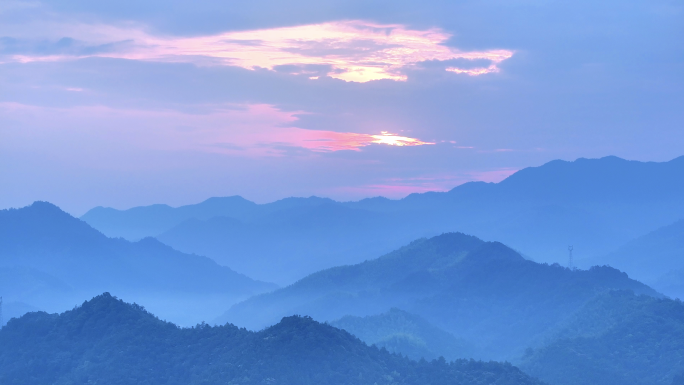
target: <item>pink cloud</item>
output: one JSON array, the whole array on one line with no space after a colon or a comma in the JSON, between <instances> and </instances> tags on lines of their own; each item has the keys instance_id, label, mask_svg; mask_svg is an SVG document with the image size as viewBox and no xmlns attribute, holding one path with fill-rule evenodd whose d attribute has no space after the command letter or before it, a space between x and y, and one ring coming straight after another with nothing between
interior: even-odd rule
<instances>
[{"instance_id":1,"label":"pink cloud","mask_svg":"<svg viewBox=\"0 0 684 385\"><path fill-rule=\"evenodd\" d=\"M110 144L113 149L135 148L168 151L193 151L250 156L282 156L283 147L296 147L318 152L349 150L357 151L369 145L414 146L435 144L417 139L384 132L373 134L304 129L293 126L302 111L286 112L266 104L237 105L217 107L206 113L190 113L168 110L142 110L118 109L100 106L84 106L68 108L51 108L30 106L14 103L0 103L0 111L4 117L27 128L14 133L23 137L24 143L50 138L53 143L63 142L67 146L87 146L94 143Z\"/></svg>"},{"instance_id":2,"label":"pink cloud","mask_svg":"<svg viewBox=\"0 0 684 385\"><path fill-rule=\"evenodd\" d=\"M404 69L424 61L443 61L456 59L475 60L488 60L491 64L485 68L465 69L450 67L447 71L475 76L499 71L498 64L512 56L514 51L507 50L463 51L444 45L451 35L436 28L422 31L409 29L401 25L385 25L355 20L288 27L230 32L208 36L186 37L161 36L149 34L139 27L118 28L113 26L83 24L62 29L72 37L87 44L108 44L125 41L116 50L78 54L41 56L19 55L13 57L18 62L63 60L93 56L153 61L190 62L201 65L225 65L242 67L248 69L262 68L273 69L279 66L324 66L328 68L327 76L347 81L360 82L383 79L402 81L406 80ZM308 78L315 79L319 76L314 73ZM306 70L295 73L305 74Z\"/></svg>"}]
</instances>

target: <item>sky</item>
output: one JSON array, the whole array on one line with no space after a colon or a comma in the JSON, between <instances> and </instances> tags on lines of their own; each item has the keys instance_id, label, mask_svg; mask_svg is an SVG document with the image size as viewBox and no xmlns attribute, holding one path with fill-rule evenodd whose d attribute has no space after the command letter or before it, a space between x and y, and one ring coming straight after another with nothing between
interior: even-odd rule
<instances>
[{"instance_id":1,"label":"sky","mask_svg":"<svg viewBox=\"0 0 684 385\"><path fill-rule=\"evenodd\" d=\"M595 158L611 155L643 161L666 161L684 154L684 8L682 0L576 1L531 0L437 1L269 1L231 2L210 0L188 1L21 1L0 1L0 208L21 207L37 200L51 201L76 216L95 206L125 208L156 203L179 205L199 202L209 197L237 195L261 203L292 196L322 196L340 200L355 200L379 195L398 199L413 192L444 191L471 180L498 182L517 170L557 159Z\"/></svg>"}]
</instances>

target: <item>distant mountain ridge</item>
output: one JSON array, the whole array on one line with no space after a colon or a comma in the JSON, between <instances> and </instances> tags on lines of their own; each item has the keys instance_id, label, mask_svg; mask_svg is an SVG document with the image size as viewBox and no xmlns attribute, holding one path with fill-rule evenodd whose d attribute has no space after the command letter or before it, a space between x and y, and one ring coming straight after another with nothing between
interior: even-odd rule
<instances>
[{"instance_id":1,"label":"distant mountain ridge","mask_svg":"<svg viewBox=\"0 0 684 385\"><path fill-rule=\"evenodd\" d=\"M220 324L228 322L258 330L274 323L283 316L293 314L308 315L319 321L334 321L346 315L365 316L380 314L394 307L419 315L434 325L474 344L490 359L508 359L517 355L535 339L543 338L546 332L599 293L614 289L627 290L658 297L658 293L642 283L629 279L627 275L609 267L597 267L587 271L572 271L564 267L541 264L526 260L513 250L498 242L486 242L474 237L457 233L450 233L427 239L419 240L382 257L355 265L332 268L311 275L289 286L270 293L256 296L235 305L215 322Z\"/></svg>"},{"instance_id":2,"label":"distant mountain ridge","mask_svg":"<svg viewBox=\"0 0 684 385\"><path fill-rule=\"evenodd\" d=\"M311 272L338 265L348 264L350 259L369 258L388 252L387 245L397 242L407 234L415 233L417 238L424 234L421 228L403 224L397 215L390 213L377 213L346 207L339 204L325 202L321 204L304 207L289 208L272 212L255 221L241 220L229 217L216 217L204 221L191 219L158 236L159 240L179 250L207 255L220 262L252 276L282 284L287 284ZM387 227L388 222L395 224Z\"/></svg>"},{"instance_id":3,"label":"distant mountain ridge","mask_svg":"<svg viewBox=\"0 0 684 385\"><path fill-rule=\"evenodd\" d=\"M218 327L203 325L190 329L182 329L158 319L139 306L127 304L105 293L64 314L31 313L11 321L0 333L0 384L86 383L171 385L218 384L274 384L297 385L339 384L416 385L460 384L541 385L539 381L528 376L509 364L479 362L463 360L448 363L444 361L417 362L367 346L346 332L304 317L287 317L268 329L255 333L229 325ZM63 346L69 346L67 355Z\"/></svg>"},{"instance_id":4,"label":"distant mountain ridge","mask_svg":"<svg viewBox=\"0 0 684 385\"><path fill-rule=\"evenodd\" d=\"M635 278L664 290L669 294L684 297L684 290L676 286L684 286L684 280L678 281L676 276L681 276L684 271L684 218L671 224L662 227L629 242L607 255L578 262L585 264L607 264L627 272Z\"/></svg>"},{"instance_id":5,"label":"distant mountain ridge","mask_svg":"<svg viewBox=\"0 0 684 385\"><path fill-rule=\"evenodd\" d=\"M285 210L295 207L309 207L334 201L329 199L313 197L309 198L287 198L272 203L260 205L238 196L231 196L227 197L214 197L197 204L183 206L176 208L162 204L148 206L136 207L122 211L111 208L99 207L93 208L80 218L110 237L121 237L131 240L135 240L158 235L188 220L194 219L202 221L217 217L230 217L241 221L258 218L281 210Z\"/></svg>"},{"instance_id":6,"label":"distant mountain ridge","mask_svg":"<svg viewBox=\"0 0 684 385\"><path fill-rule=\"evenodd\" d=\"M81 218L106 234L136 239L151 235L181 251L205 255L256 278L287 284L323 268L360 262L388 252L414 239L456 231L474 234L484 239L501 241L538 261L566 263L568 245L574 245L576 259L604 255L632 239L684 217L684 177L684 156L665 162L628 161L613 156L599 159L578 159L572 162L558 160L521 170L499 183L470 182L456 187L450 191L413 194L399 200L372 198L354 202L337 202L323 198L290 198L260 206L239 197L213 198L199 204L175 208L159 205L122 210L95 208ZM272 266L273 255L278 262Z\"/></svg>"},{"instance_id":7,"label":"distant mountain ridge","mask_svg":"<svg viewBox=\"0 0 684 385\"><path fill-rule=\"evenodd\" d=\"M679 301L640 296L623 291L616 291L599 296L585 305L561 328L550 342L544 346L529 350L527 355L520 364L526 372L552 384L565 385L585 384L590 385L616 384L629 385L671 385L675 376L684 372L684 305Z\"/></svg>"},{"instance_id":8,"label":"distant mountain ridge","mask_svg":"<svg viewBox=\"0 0 684 385\"><path fill-rule=\"evenodd\" d=\"M175 297L181 312L187 296L220 297L216 301L223 305L256 293L272 290L276 285L255 281L226 267L220 266L208 258L179 252L153 238L147 238L134 243L121 239L108 238L82 221L73 217L48 202L36 202L24 208L0 211L0 276L7 274L7 279L0 282L0 289L4 290L6 300L24 301L38 307L53 310L71 307L86 295L107 290L116 290L134 298L148 298L162 295Z\"/></svg>"}]
</instances>

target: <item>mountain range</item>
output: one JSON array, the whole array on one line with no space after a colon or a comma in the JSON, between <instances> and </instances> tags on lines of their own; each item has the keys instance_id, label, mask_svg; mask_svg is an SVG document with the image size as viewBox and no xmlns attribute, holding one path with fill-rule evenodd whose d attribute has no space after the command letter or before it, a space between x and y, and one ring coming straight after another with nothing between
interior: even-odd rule
<instances>
[{"instance_id":1,"label":"mountain range","mask_svg":"<svg viewBox=\"0 0 684 385\"><path fill-rule=\"evenodd\" d=\"M648 284L665 294L673 297L684 298L684 220L680 220L635 239L620 247L607 255L582 261L578 261L585 266L596 264L607 264L626 272L632 277Z\"/></svg>"},{"instance_id":2,"label":"mountain range","mask_svg":"<svg viewBox=\"0 0 684 385\"><path fill-rule=\"evenodd\" d=\"M7 302L16 302L51 311L68 309L94 293L110 290L120 292L123 297L147 304L164 316L185 324L192 324L215 317L214 311L249 296L274 289L275 285L253 280L205 257L181 253L153 238L146 238L136 242L109 238L82 221L45 202L36 202L27 208L0 210L0 291Z\"/></svg>"},{"instance_id":3,"label":"mountain range","mask_svg":"<svg viewBox=\"0 0 684 385\"><path fill-rule=\"evenodd\" d=\"M284 384L288 385L329 384L393 384L402 385L459 384L542 385L509 364L463 360L447 362L443 359L430 362L411 360L367 345L346 332L304 317L293 316L282 319L279 323L260 332L252 332L229 325L212 327L205 324L192 328L181 328L158 319L138 305L128 304L105 293L64 314L30 313L11 321L0 332L0 383L29 385L86 383L171 385L216 384Z\"/></svg>"},{"instance_id":4,"label":"mountain range","mask_svg":"<svg viewBox=\"0 0 684 385\"><path fill-rule=\"evenodd\" d=\"M528 349L526 355L518 364L524 371L551 384L564 385L586 384L591 385L613 384L630 385L666 385L679 382L675 381L684 371L684 304L680 301L642 296L626 291L614 291L594 298L563 323L543 346Z\"/></svg>"},{"instance_id":5,"label":"mountain range","mask_svg":"<svg viewBox=\"0 0 684 385\"><path fill-rule=\"evenodd\" d=\"M393 308L384 313L365 317L345 316L338 320L329 323L333 326L345 330L368 344L387 349L389 352L405 355L414 360L424 359L431 360L443 357L448 361L466 358L477 358L481 355L472 344L462 339L456 337L452 334L431 324L420 316L412 314L397 308Z\"/></svg>"},{"instance_id":6,"label":"mountain range","mask_svg":"<svg viewBox=\"0 0 684 385\"><path fill-rule=\"evenodd\" d=\"M604 256L631 240L684 217L684 177L684 156L664 163L629 161L613 156L599 159L578 159L571 162L556 160L538 167L524 168L499 183L470 182L448 191L412 194L401 200L374 198L353 202L338 202L322 198L290 198L267 204L256 204L239 197L213 198L199 204L175 208L157 205L121 210L98 207L87 212L82 219L109 236L122 236L132 240L153 236L183 252L205 255L252 277L285 285L323 268L358 263L393 250L415 239L456 231L473 234L483 239L501 241L536 261L567 263L569 245L573 245L576 259Z\"/></svg>"},{"instance_id":7,"label":"mountain range","mask_svg":"<svg viewBox=\"0 0 684 385\"><path fill-rule=\"evenodd\" d=\"M276 323L283 316L298 314L310 316L319 321L333 321L348 315L360 317L381 314L394 307L418 315L434 325L471 344L487 359L511 359L520 355L534 341L544 338L547 332L598 294L611 290L627 290L656 297L662 296L649 287L610 267L595 267L589 270L573 270L556 265L542 264L527 260L515 251L498 242L485 242L475 237L457 233L448 233L428 239L421 239L379 258L354 265L331 268L308 276L289 286L269 293L258 295L234 305L214 322L222 324L227 322L257 330Z\"/></svg>"}]
</instances>

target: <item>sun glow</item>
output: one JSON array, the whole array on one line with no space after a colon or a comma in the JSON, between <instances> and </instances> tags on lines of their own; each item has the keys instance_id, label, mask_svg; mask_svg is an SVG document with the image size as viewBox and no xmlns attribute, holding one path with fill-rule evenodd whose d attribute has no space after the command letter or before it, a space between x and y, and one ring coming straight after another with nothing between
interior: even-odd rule
<instances>
[{"instance_id":1,"label":"sun glow","mask_svg":"<svg viewBox=\"0 0 684 385\"><path fill-rule=\"evenodd\" d=\"M371 141L371 143L380 144L384 144L394 146L411 146L428 145L432 145L436 143L430 142L425 142L418 139L396 135L383 130L380 135L370 135L374 140Z\"/></svg>"},{"instance_id":2,"label":"sun glow","mask_svg":"<svg viewBox=\"0 0 684 385\"><path fill-rule=\"evenodd\" d=\"M31 134L26 130L16 132L34 137L51 138L57 142L66 141L64 146L80 143L75 138L89 138L96 142L114 146L121 144L125 153L126 143L139 143L145 150L164 151L192 151L246 156L250 157L281 156L293 149L307 149L310 154L340 151L360 151L365 147L373 145L408 146L430 145L435 143L422 141L418 139L394 134L384 131L377 135L362 133L304 129L294 126L301 111L282 111L268 104L228 105L207 113L187 113L170 110L142 110L118 109L101 106L85 106L66 108L42 107L0 102L0 115L37 127ZM94 125L98 125L98 130L88 130Z\"/></svg>"}]
</instances>

